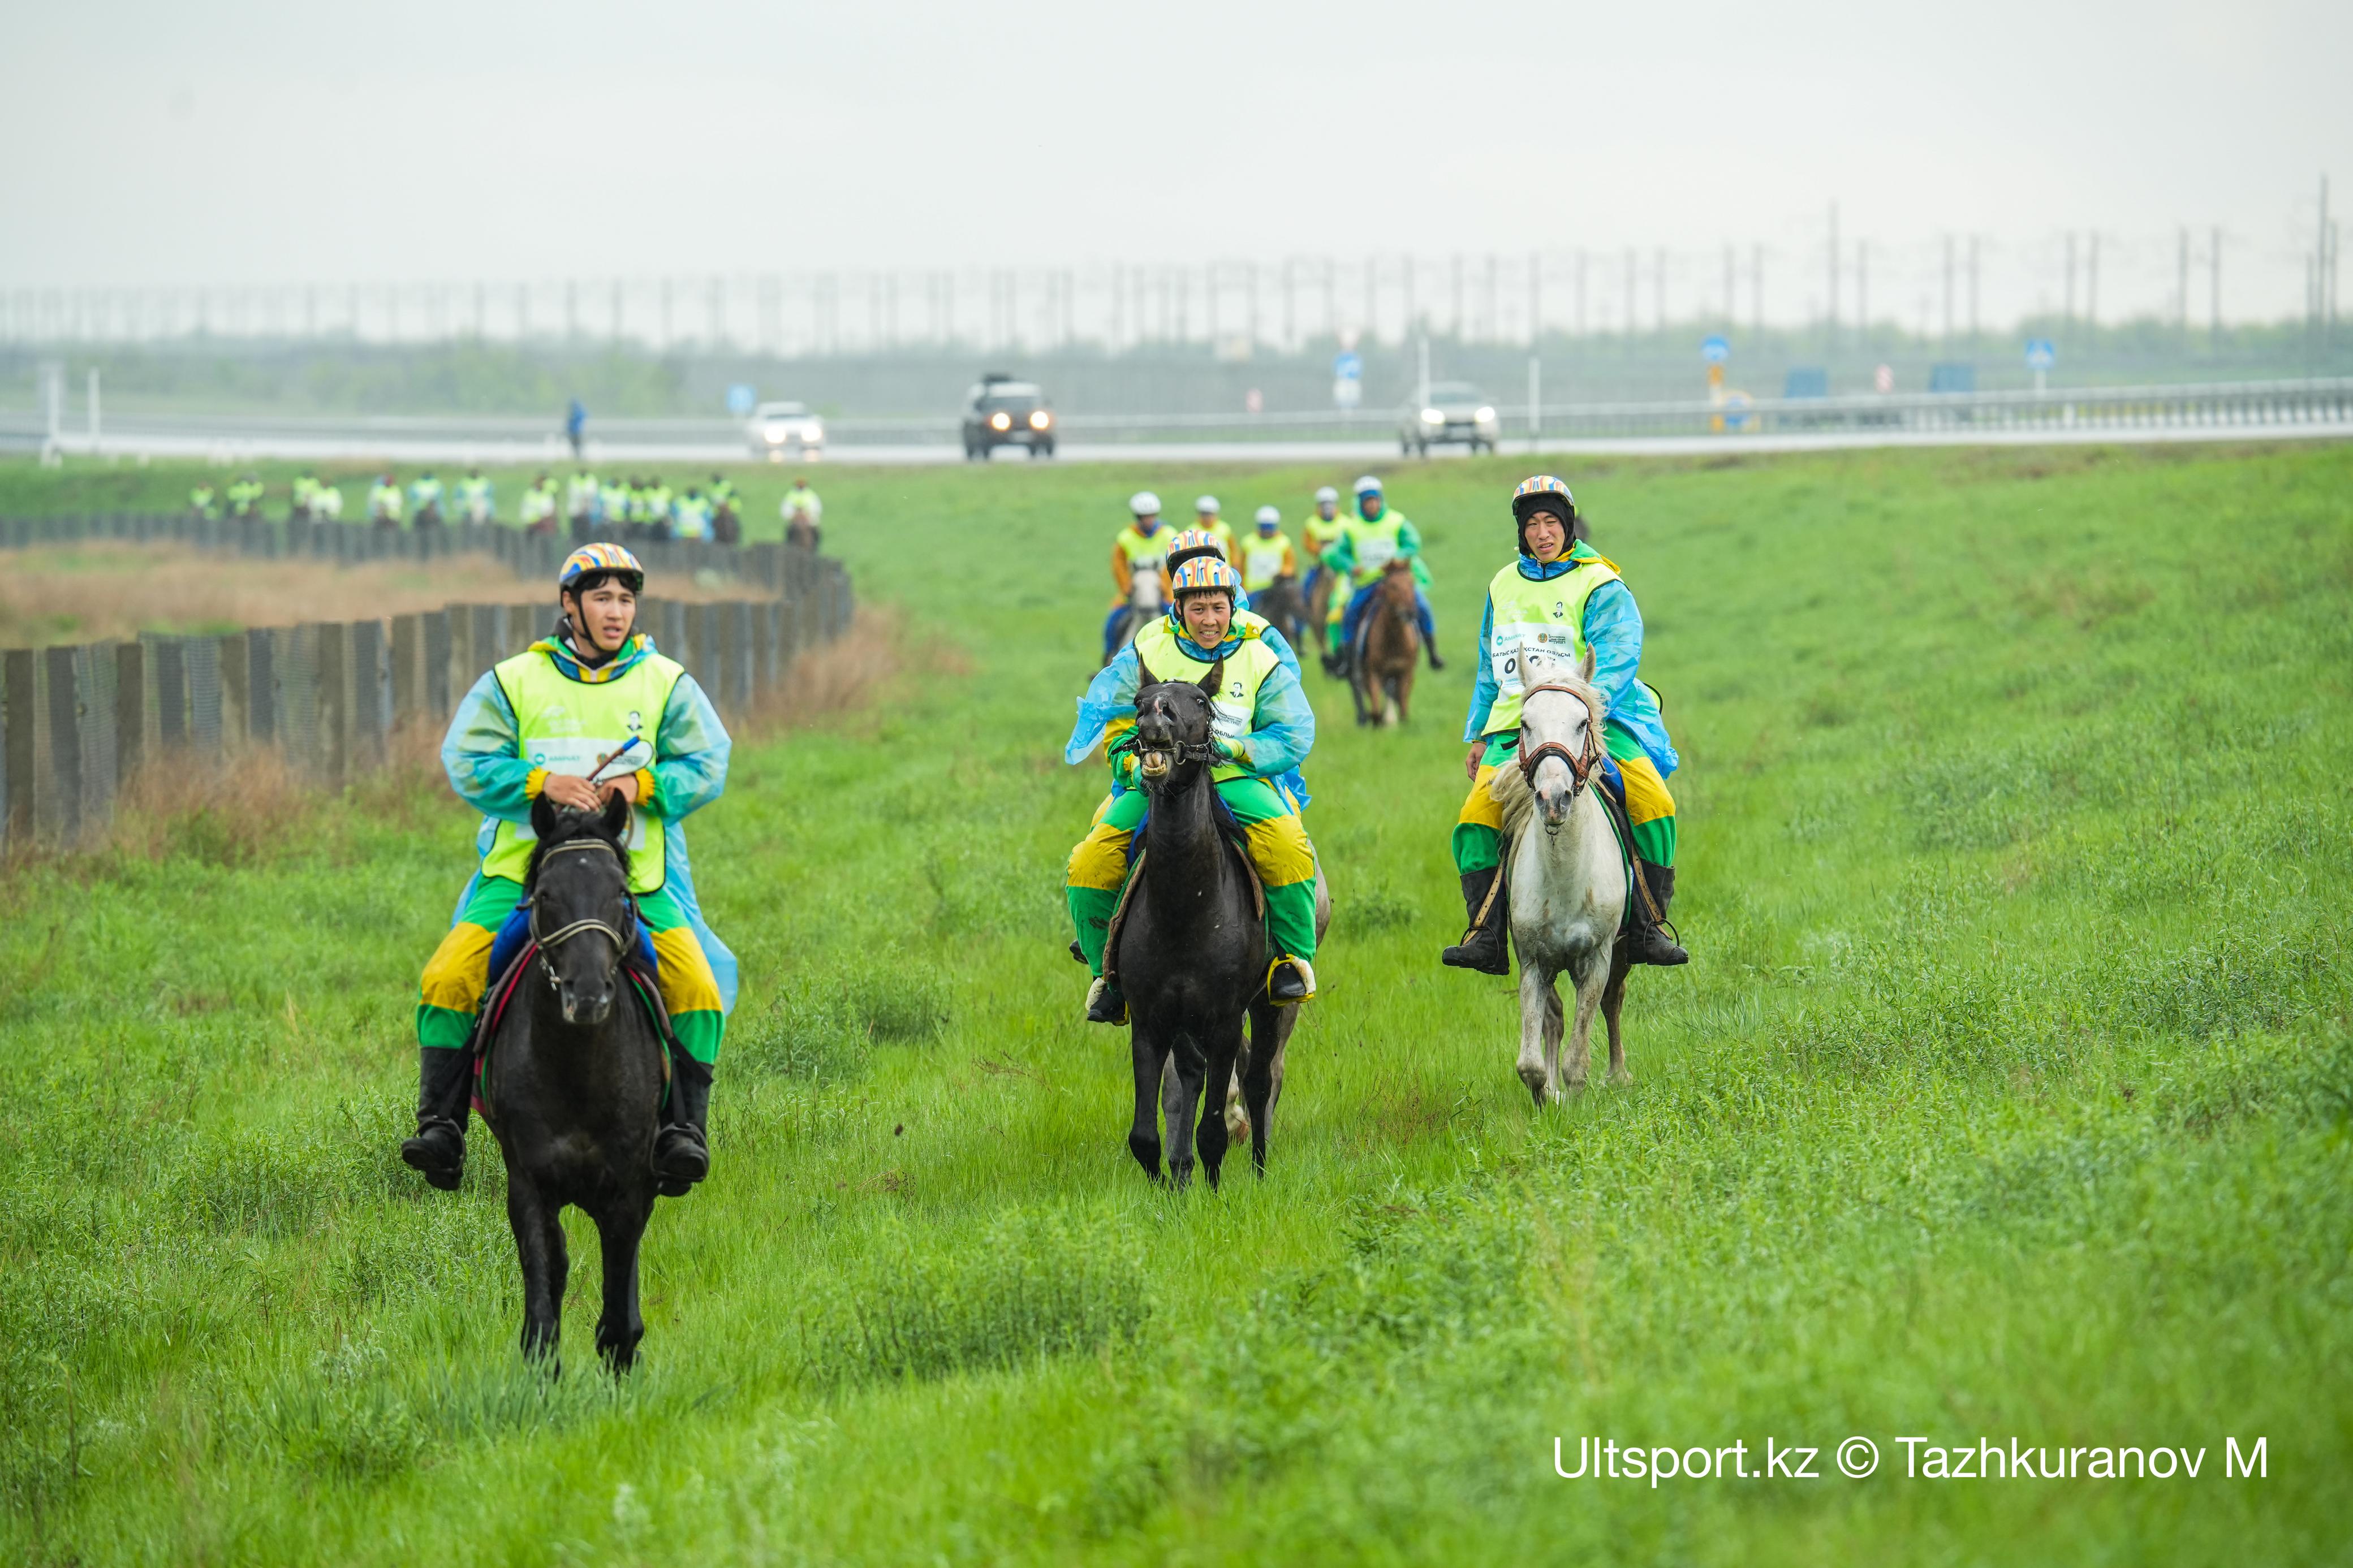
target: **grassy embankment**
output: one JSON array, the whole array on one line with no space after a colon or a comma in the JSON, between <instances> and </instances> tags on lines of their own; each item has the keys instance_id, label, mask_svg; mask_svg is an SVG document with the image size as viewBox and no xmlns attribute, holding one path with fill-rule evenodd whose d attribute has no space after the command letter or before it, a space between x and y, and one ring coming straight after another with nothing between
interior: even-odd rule
<instances>
[{"instance_id":1,"label":"grassy embankment","mask_svg":"<svg viewBox=\"0 0 2353 1568\"><path fill-rule=\"evenodd\" d=\"M1403 734L1359 735L1324 682L1312 817L1340 908L1278 1122L1270 1179L1175 1196L1146 1189L1124 1153L1125 1036L1082 1026L1057 900L1060 861L1102 784L1056 754L1095 646L1104 542L1134 485L1297 508L1322 473L1078 469L828 474L828 532L860 583L954 650L885 708L738 752L732 795L692 826L704 900L750 977L722 1072L712 1184L658 1215L649 1246L647 1366L617 1394L586 1363L595 1268L576 1268L559 1388L518 1369L516 1282L490 1141L461 1195L428 1194L394 1161L411 1083L408 1000L464 870L470 822L434 791L384 783L290 816L273 848L108 858L7 873L0 969L11 1116L0 1142L0 1483L8 1553L38 1561L536 1561L1247 1559L2284 1562L2333 1557L2353 1463L2353 1049L2348 1020L2353 450L1857 455L1726 466L1588 464L1573 477L1650 613L1651 673L1683 749L1685 972L1639 975L1628 1010L1635 1084L1533 1114L1514 1075L1511 987L1435 967L1461 917L1443 845L1458 799L1462 659ZM1430 540L1448 647L1466 653L1481 583L1502 557L1510 460L1407 469L1393 492ZM2198 1480L1905 1481L1904 1434L1950 1443L2202 1447ZM1819 1446L1816 1481L1559 1481L1554 1436L1649 1445ZM1878 1440L1876 1477L1839 1479L1830 1452L1849 1433ZM2223 1479L2223 1439L2263 1436L2268 1479Z\"/></svg>"}]
</instances>

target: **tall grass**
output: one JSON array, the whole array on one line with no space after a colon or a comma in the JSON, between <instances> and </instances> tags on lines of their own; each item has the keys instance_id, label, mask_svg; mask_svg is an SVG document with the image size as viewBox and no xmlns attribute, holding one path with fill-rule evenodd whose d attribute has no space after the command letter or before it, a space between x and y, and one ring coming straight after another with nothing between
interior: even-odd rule
<instances>
[{"instance_id":1,"label":"tall grass","mask_svg":"<svg viewBox=\"0 0 2353 1568\"><path fill-rule=\"evenodd\" d=\"M427 1193L392 1154L408 1108L412 986L464 874L471 825L434 794L309 803L252 854L188 841L11 871L0 938L0 1531L22 1560L980 1561L2334 1562L2353 1395L2353 985L2348 984L2353 451L1857 454L1713 466L1609 460L1569 474L1641 600L1683 764L1678 918L1695 963L1636 975L1626 1013L1634 1083L1535 1113L1515 1079L1513 986L1437 968L1461 917L1446 837L1461 798L1460 660L1402 733L1357 732L1342 690L1308 677L1325 727L1307 773L1337 914L1316 1001L1293 1043L1268 1179L1177 1195L1145 1187L1126 1154L1126 1037L1079 1022L1083 975L1062 951L1059 871L1103 784L1057 755L1100 624L1102 540L1139 483L1297 507L1323 472L984 469L923 477L833 470L828 541L905 621L854 708L739 747L732 795L691 825L702 900L747 977L718 1083L712 1182L657 1215L645 1252L646 1363L618 1387L594 1372L595 1236L577 1222L562 1380L524 1371L498 1163L481 1134L463 1191ZM1465 654L1516 462L1417 465L1391 483L1430 542L1443 646ZM2200 1481L1907 1482L1895 1436L1959 1443L2207 1447ZM1564 1482L1551 1472L1554 1437L1641 1444L1820 1446L1821 1481ZM955 578L911 572L893 520L913 503L974 548ZM1879 1442L1880 1472L1849 1482L1828 1461L1850 1433ZM2268 1477L2221 1479L2222 1441L2263 1436Z\"/></svg>"}]
</instances>

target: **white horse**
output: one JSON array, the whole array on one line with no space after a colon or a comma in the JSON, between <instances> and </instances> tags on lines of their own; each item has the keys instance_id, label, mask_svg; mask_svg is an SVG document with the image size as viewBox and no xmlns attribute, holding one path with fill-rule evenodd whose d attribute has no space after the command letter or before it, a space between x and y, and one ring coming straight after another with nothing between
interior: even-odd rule
<instances>
[{"instance_id":1,"label":"white horse","mask_svg":"<svg viewBox=\"0 0 2353 1568\"><path fill-rule=\"evenodd\" d=\"M1524 649L1521 675L1525 684L1517 763L1498 770L1489 789L1503 809L1510 927L1520 963L1521 1044L1516 1069L1539 1107L1586 1083L1589 1059L1589 1032L1597 1008L1606 1019L1611 1081L1627 1082L1620 1021L1627 969L1617 942L1630 891L1625 861L1594 778L1606 754L1602 734L1607 698L1590 683L1595 663L1590 650L1575 668ZM1566 972L1576 991L1576 1012L1563 1061L1564 1008L1554 982Z\"/></svg>"}]
</instances>

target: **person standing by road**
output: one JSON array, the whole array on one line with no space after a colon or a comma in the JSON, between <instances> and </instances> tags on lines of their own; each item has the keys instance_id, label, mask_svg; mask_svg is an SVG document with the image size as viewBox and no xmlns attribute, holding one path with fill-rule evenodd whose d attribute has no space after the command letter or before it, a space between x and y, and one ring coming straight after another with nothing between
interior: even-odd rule
<instances>
[{"instance_id":1,"label":"person standing by road","mask_svg":"<svg viewBox=\"0 0 2353 1568\"><path fill-rule=\"evenodd\" d=\"M569 400L565 421L565 431L575 462L585 461L585 430L587 416L585 406L576 396Z\"/></svg>"}]
</instances>

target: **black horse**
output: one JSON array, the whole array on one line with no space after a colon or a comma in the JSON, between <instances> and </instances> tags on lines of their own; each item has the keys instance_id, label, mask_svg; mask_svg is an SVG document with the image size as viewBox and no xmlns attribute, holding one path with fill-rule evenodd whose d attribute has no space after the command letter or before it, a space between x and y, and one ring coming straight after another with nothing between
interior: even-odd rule
<instances>
[{"instance_id":1,"label":"black horse","mask_svg":"<svg viewBox=\"0 0 2353 1568\"><path fill-rule=\"evenodd\" d=\"M523 1351L532 1357L555 1357L569 1263L559 1213L567 1204L583 1209L598 1227L603 1266L603 1311L596 1331L598 1351L617 1373L629 1367L645 1330L638 1308L638 1253L658 1194L653 1155L665 1085L665 1045L646 1007L631 995L622 962L637 941L638 917L628 886L628 803L615 795L601 813L575 811L538 798L532 813L537 842L525 883L536 957L490 1037L484 1085L485 1116L505 1156L509 1213L524 1281Z\"/></svg>"},{"instance_id":2,"label":"black horse","mask_svg":"<svg viewBox=\"0 0 2353 1568\"><path fill-rule=\"evenodd\" d=\"M1107 959L1131 1010L1135 1110L1128 1146L1147 1174L1161 1179L1160 1094L1164 1068L1173 1058L1175 1086L1167 1100L1168 1178L1180 1187L1191 1179L1196 1147L1208 1184L1215 1188L1229 1143L1228 1124L1218 1108L1200 1115L1204 1086L1215 1085L1221 1099L1238 1066L1250 1130L1253 1164L1262 1173L1278 1032L1277 1011L1267 999L1263 923L1250 873L1221 831L1213 803L1210 695L1223 679L1222 659L1200 684L1161 680L1140 667L1134 746L1151 807L1141 836L1139 865ZM1251 1048L1245 1056L1241 1026L1250 1020Z\"/></svg>"}]
</instances>

